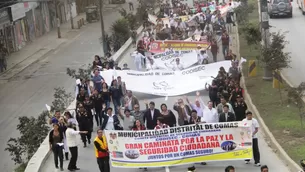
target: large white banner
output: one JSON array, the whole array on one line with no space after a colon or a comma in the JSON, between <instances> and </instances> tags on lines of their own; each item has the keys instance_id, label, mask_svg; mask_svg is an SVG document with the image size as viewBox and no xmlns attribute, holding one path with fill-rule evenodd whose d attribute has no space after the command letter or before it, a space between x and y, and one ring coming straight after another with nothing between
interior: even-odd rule
<instances>
[{"instance_id":1,"label":"large white banner","mask_svg":"<svg viewBox=\"0 0 305 172\"><path fill-rule=\"evenodd\" d=\"M152 56L152 60L153 59L155 64L159 69L163 69L172 70L176 62L177 57L178 58L180 59L180 63L182 64L184 68L187 68L197 63L197 54L195 50L191 50L187 51L167 51L163 53L157 54ZM148 61L147 67L149 70L149 63Z\"/></svg>"},{"instance_id":2,"label":"large white banner","mask_svg":"<svg viewBox=\"0 0 305 172\"><path fill-rule=\"evenodd\" d=\"M105 134L107 139L112 167L134 168L145 167L161 167L191 164L202 162L234 160L252 159L252 122L226 122L224 123L211 123L183 126L156 130L134 131L117 131L105 130Z\"/></svg>"},{"instance_id":3,"label":"large white banner","mask_svg":"<svg viewBox=\"0 0 305 172\"><path fill-rule=\"evenodd\" d=\"M222 61L220 62L205 65L201 65L195 66L185 70L179 71L170 71L158 70L145 72L129 70L113 70L101 71L101 75L110 86L113 77L121 76L122 79L126 84L127 89L137 92L156 95L167 96L174 96L183 95L192 92L205 89L205 83L211 84L213 78L211 77L216 77L218 73L220 67L224 67L227 72L231 65L231 61Z\"/></svg>"}]
</instances>

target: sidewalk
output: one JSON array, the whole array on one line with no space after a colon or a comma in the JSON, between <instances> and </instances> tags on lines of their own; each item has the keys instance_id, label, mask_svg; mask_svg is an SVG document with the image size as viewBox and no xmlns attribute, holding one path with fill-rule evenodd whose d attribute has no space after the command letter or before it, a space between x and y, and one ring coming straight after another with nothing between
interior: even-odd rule
<instances>
[{"instance_id":1,"label":"sidewalk","mask_svg":"<svg viewBox=\"0 0 305 172\"><path fill-rule=\"evenodd\" d=\"M73 19L74 21L74 30L71 29L71 24L70 20L60 26L61 38L58 38L56 27L48 33L36 39L32 42L27 44L27 45L17 52L12 53L7 58L7 70L1 73L0 74L0 82L7 82L11 78L17 74L21 72L30 65L36 62L42 58L47 56L58 48L77 37L83 30L84 26L77 30L77 21L82 18L86 19L86 13L81 13ZM115 9L120 8L124 8L125 4L118 5L110 4L106 4L104 7L104 20L106 20L107 12L113 11ZM85 26L89 24L85 20Z\"/></svg>"}]
</instances>

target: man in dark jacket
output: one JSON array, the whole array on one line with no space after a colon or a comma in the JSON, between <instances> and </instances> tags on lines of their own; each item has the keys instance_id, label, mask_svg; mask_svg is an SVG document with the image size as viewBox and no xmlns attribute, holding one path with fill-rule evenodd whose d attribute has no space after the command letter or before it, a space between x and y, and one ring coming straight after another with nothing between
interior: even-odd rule
<instances>
[{"instance_id":1,"label":"man in dark jacket","mask_svg":"<svg viewBox=\"0 0 305 172\"><path fill-rule=\"evenodd\" d=\"M236 120L234 113L230 112L229 111L229 107L228 105L224 105L223 107L223 111L225 111L219 115L219 122L231 122Z\"/></svg>"},{"instance_id":2,"label":"man in dark jacket","mask_svg":"<svg viewBox=\"0 0 305 172\"><path fill-rule=\"evenodd\" d=\"M146 121L146 128L149 129L153 130L157 124L157 118L161 116L160 110L156 109L155 108L155 104L154 102L150 102L149 105L149 109L145 112L144 117L144 124Z\"/></svg>"}]
</instances>

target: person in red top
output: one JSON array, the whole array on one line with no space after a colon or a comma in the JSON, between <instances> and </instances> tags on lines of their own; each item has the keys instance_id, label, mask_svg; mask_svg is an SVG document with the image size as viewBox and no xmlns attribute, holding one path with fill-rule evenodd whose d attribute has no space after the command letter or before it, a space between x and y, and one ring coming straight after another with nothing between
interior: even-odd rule
<instances>
[{"instance_id":1,"label":"person in red top","mask_svg":"<svg viewBox=\"0 0 305 172\"><path fill-rule=\"evenodd\" d=\"M165 128L169 128L169 126L167 124L163 123L164 119L163 117L158 117L157 120L157 124L154 129L156 130Z\"/></svg>"},{"instance_id":2,"label":"person in red top","mask_svg":"<svg viewBox=\"0 0 305 172\"><path fill-rule=\"evenodd\" d=\"M140 120L136 120L134 125L132 129L134 131L146 130L145 126L141 124Z\"/></svg>"}]
</instances>

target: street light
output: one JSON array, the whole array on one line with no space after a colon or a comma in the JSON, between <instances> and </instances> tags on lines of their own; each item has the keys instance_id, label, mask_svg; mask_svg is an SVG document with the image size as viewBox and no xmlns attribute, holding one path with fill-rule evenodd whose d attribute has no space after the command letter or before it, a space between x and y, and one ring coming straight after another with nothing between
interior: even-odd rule
<instances>
[{"instance_id":1,"label":"street light","mask_svg":"<svg viewBox=\"0 0 305 172\"><path fill-rule=\"evenodd\" d=\"M105 35L104 23L103 16L103 0L99 0L100 13L100 17L101 31L101 39L102 47L101 52L102 50L101 55L103 57L105 57L105 52L107 52L106 44Z\"/></svg>"}]
</instances>

